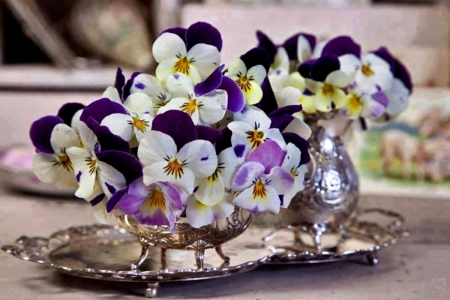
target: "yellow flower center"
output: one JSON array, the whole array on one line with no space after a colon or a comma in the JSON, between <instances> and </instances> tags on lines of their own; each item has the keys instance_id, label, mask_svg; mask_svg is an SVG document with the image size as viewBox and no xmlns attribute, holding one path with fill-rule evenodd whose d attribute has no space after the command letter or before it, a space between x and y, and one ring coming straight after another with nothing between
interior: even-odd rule
<instances>
[{"instance_id":1,"label":"yellow flower center","mask_svg":"<svg viewBox=\"0 0 450 300\"><path fill-rule=\"evenodd\" d=\"M253 198L264 198L266 197L266 193L265 184L260 178L258 181L254 183L253 190Z\"/></svg>"},{"instance_id":2,"label":"yellow flower center","mask_svg":"<svg viewBox=\"0 0 450 300\"><path fill-rule=\"evenodd\" d=\"M219 165L216 169L214 173L207 178L207 181L211 183L213 183L217 180L219 175L221 171L219 170L223 169L223 168L222 164L224 163L219 163Z\"/></svg>"},{"instance_id":3,"label":"yellow flower center","mask_svg":"<svg viewBox=\"0 0 450 300\"><path fill-rule=\"evenodd\" d=\"M196 99L191 99L186 102L180 107L182 111L187 113L187 114L191 115L197 110L199 106L197 103Z\"/></svg>"},{"instance_id":4,"label":"yellow flower center","mask_svg":"<svg viewBox=\"0 0 450 300\"><path fill-rule=\"evenodd\" d=\"M182 57L175 63L174 70L176 72L182 73L188 75L189 75L190 68L190 64L191 62L186 58L188 57Z\"/></svg>"},{"instance_id":5,"label":"yellow flower center","mask_svg":"<svg viewBox=\"0 0 450 300\"><path fill-rule=\"evenodd\" d=\"M367 77L369 77L375 74L374 73L371 69L370 66L371 65L366 65L364 64L361 69L362 73Z\"/></svg>"},{"instance_id":6,"label":"yellow flower center","mask_svg":"<svg viewBox=\"0 0 450 300\"><path fill-rule=\"evenodd\" d=\"M255 130L246 132L247 136L248 141L249 140L252 147L252 149L254 149L261 145L264 141L265 140L264 137L265 136L264 132L257 129Z\"/></svg>"},{"instance_id":7,"label":"yellow flower center","mask_svg":"<svg viewBox=\"0 0 450 300\"><path fill-rule=\"evenodd\" d=\"M297 174L297 169L293 168L290 170L290 173L294 178L297 177L298 173Z\"/></svg>"},{"instance_id":8,"label":"yellow flower center","mask_svg":"<svg viewBox=\"0 0 450 300\"><path fill-rule=\"evenodd\" d=\"M73 165L65 151L58 155L58 156L56 164L61 166L67 171L73 171Z\"/></svg>"},{"instance_id":9,"label":"yellow flower center","mask_svg":"<svg viewBox=\"0 0 450 300\"><path fill-rule=\"evenodd\" d=\"M241 76L237 75L239 76L238 80L236 80L236 82L239 87L242 91L247 92L251 90L251 82L250 84L251 78L247 77L247 75L243 75Z\"/></svg>"},{"instance_id":10,"label":"yellow flower center","mask_svg":"<svg viewBox=\"0 0 450 300\"><path fill-rule=\"evenodd\" d=\"M175 158L176 159L171 159L168 163L164 168L164 172L168 175L176 176L174 177L176 178L181 178L184 173L183 168L184 165L179 160Z\"/></svg>"},{"instance_id":11,"label":"yellow flower center","mask_svg":"<svg viewBox=\"0 0 450 300\"><path fill-rule=\"evenodd\" d=\"M332 85L325 83L322 89L322 92L325 96L330 95L334 93L334 87Z\"/></svg>"},{"instance_id":12,"label":"yellow flower center","mask_svg":"<svg viewBox=\"0 0 450 300\"><path fill-rule=\"evenodd\" d=\"M355 95L351 94L348 98L348 105L349 113L351 114L355 114L359 112L362 109L363 103L360 96Z\"/></svg>"},{"instance_id":13,"label":"yellow flower center","mask_svg":"<svg viewBox=\"0 0 450 300\"><path fill-rule=\"evenodd\" d=\"M133 122L133 126L139 130L139 131L144 132L146 131L149 126L149 122L145 120L142 120L136 117L132 117Z\"/></svg>"},{"instance_id":14,"label":"yellow flower center","mask_svg":"<svg viewBox=\"0 0 450 300\"><path fill-rule=\"evenodd\" d=\"M161 210L166 210L166 201L163 193L159 188L155 187L154 187L152 192L142 205L141 209L148 212L149 211L160 209Z\"/></svg>"}]
</instances>

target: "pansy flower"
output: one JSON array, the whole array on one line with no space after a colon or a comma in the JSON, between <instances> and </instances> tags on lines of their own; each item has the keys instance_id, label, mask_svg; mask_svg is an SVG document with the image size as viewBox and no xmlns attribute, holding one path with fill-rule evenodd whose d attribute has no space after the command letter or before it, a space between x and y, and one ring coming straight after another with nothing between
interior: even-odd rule
<instances>
[{"instance_id":1,"label":"pansy flower","mask_svg":"<svg viewBox=\"0 0 450 300\"><path fill-rule=\"evenodd\" d=\"M254 48L235 60L229 65L226 75L235 81L244 95L245 101L245 105L253 105L259 102L263 96L263 92L261 88L261 85L266 77L269 69L269 59L265 50L261 48Z\"/></svg>"},{"instance_id":2,"label":"pansy flower","mask_svg":"<svg viewBox=\"0 0 450 300\"><path fill-rule=\"evenodd\" d=\"M339 36L332 39L325 43L323 47L321 52L321 56L334 55L338 57L340 65L340 70L344 72L353 78L356 76L356 72L360 69L361 65L361 59L360 61L361 51L361 46L354 41L351 37L347 36Z\"/></svg>"},{"instance_id":3,"label":"pansy flower","mask_svg":"<svg viewBox=\"0 0 450 300\"><path fill-rule=\"evenodd\" d=\"M224 193L224 195L220 201L213 205L208 205L198 200L195 195L191 195L187 200L186 213L186 217L190 225L195 228L199 228L203 226L211 224L215 221L220 219L224 219L229 216L233 213L235 208L233 204L231 203L232 199L232 195L229 193Z\"/></svg>"},{"instance_id":4,"label":"pansy flower","mask_svg":"<svg viewBox=\"0 0 450 300\"><path fill-rule=\"evenodd\" d=\"M119 204L123 213L133 216L140 224L151 225L159 225L173 227L175 223L179 218L183 209L182 203L179 191L174 186L167 182L162 181L153 183L149 185L145 185L142 177L132 182L129 187L126 195L121 198Z\"/></svg>"},{"instance_id":5,"label":"pansy flower","mask_svg":"<svg viewBox=\"0 0 450 300\"><path fill-rule=\"evenodd\" d=\"M378 91L386 91L390 89L392 85L394 76L393 75L395 68L394 58L393 57L386 48L382 47L379 50L362 55L362 65L356 76L355 80L361 90L367 93L374 93Z\"/></svg>"},{"instance_id":6,"label":"pansy flower","mask_svg":"<svg viewBox=\"0 0 450 300\"><path fill-rule=\"evenodd\" d=\"M169 111L154 117L152 130L147 133L141 141L138 150L138 157L143 164L144 182L147 185L160 181L166 181L190 195L193 191L196 178L202 178L210 176L215 172L217 165L217 156L213 145L209 141L203 140L198 140L198 134L194 124L188 114L177 111Z\"/></svg>"},{"instance_id":7,"label":"pansy flower","mask_svg":"<svg viewBox=\"0 0 450 300\"><path fill-rule=\"evenodd\" d=\"M165 90L159 81L156 77L151 75L142 73L138 75L133 79L130 90L131 94L136 93L144 93L150 97L152 101L153 105L153 110L155 114L159 109L165 105L171 100L172 96L169 92Z\"/></svg>"},{"instance_id":8,"label":"pansy flower","mask_svg":"<svg viewBox=\"0 0 450 300\"><path fill-rule=\"evenodd\" d=\"M325 55L314 61L309 61L299 66L299 72L305 77L309 79L306 82L308 88L314 95L314 100L317 110L324 112L328 112L334 109L340 109L346 104L347 98L344 89L351 83L352 78L344 72L340 70L340 63L338 57L334 55Z\"/></svg>"},{"instance_id":9,"label":"pansy flower","mask_svg":"<svg viewBox=\"0 0 450 300\"><path fill-rule=\"evenodd\" d=\"M79 146L79 136L72 128L65 124L61 118L54 116L47 116L35 121L32 125L30 131L30 137L33 144L37 151L33 159L33 171L37 178L46 183L54 183L59 187L76 187L76 182L73 164L67 153L68 148Z\"/></svg>"},{"instance_id":10,"label":"pansy flower","mask_svg":"<svg viewBox=\"0 0 450 300\"><path fill-rule=\"evenodd\" d=\"M61 118L65 124L69 126L77 132L78 132L78 124L85 105L84 105L80 103L65 103L58 111L58 112L57 116Z\"/></svg>"},{"instance_id":11,"label":"pansy flower","mask_svg":"<svg viewBox=\"0 0 450 300\"><path fill-rule=\"evenodd\" d=\"M240 192L232 202L237 206L255 213L268 211L275 213L279 212L281 202L279 196L288 193L292 188L294 184L294 178L289 172L281 167L285 154L279 145L272 141L268 141L249 155L246 163L242 165L235 176L232 189L235 191Z\"/></svg>"},{"instance_id":12,"label":"pansy flower","mask_svg":"<svg viewBox=\"0 0 450 300\"><path fill-rule=\"evenodd\" d=\"M204 81L196 85L192 81L188 76L179 73L169 76L166 83L169 90L174 96L172 100L158 111L159 115L169 110L179 110L188 114L192 119L195 124L204 124L209 125L214 124L222 120L228 107L231 111L238 111L242 109L244 105L244 100L236 84L228 78L222 76L221 72L221 68L218 68Z\"/></svg>"},{"instance_id":13,"label":"pansy flower","mask_svg":"<svg viewBox=\"0 0 450 300\"><path fill-rule=\"evenodd\" d=\"M282 145L285 143L279 128L271 128L271 119L262 111L256 108L246 108L243 112L235 116L235 120L228 124L228 129L232 132L231 143L238 157L245 157L253 150L257 148L265 142L265 141L270 140L274 141Z\"/></svg>"},{"instance_id":14,"label":"pansy flower","mask_svg":"<svg viewBox=\"0 0 450 300\"><path fill-rule=\"evenodd\" d=\"M194 83L198 83L203 79L210 75L220 64L220 52L222 48L222 41L220 33L216 28L207 23L201 22L197 22L187 29L179 28L174 28L166 30L156 39L153 45L153 54L155 59L159 64L156 70L156 76L160 82L165 82L170 75L177 73L181 73L186 75L191 78Z\"/></svg>"},{"instance_id":15,"label":"pansy flower","mask_svg":"<svg viewBox=\"0 0 450 300\"><path fill-rule=\"evenodd\" d=\"M386 112L388 115L395 116L405 111L408 106L409 102L409 98L413 90L411 78L409 73L406 67L397 59L393 57L394 61L394 68L395 66L394 78L390 89L385 92L385 93L389 100L389 104L386 109Z\"/></svg>"},{"instance_id":16,"label":"pansy flower","mask_svg":"<svg viewBox=\"0 0 450 300\"><path fill-rule=\"evenodd\" d=\"M239 166L243 163L243 158L237 157L233 148L229 147L220 152L216 169L212 175L201 179L194 193L197 201L199 201L208 206L214 206L224 199L225 193L225 189L231 189L233 179Z\"/></svg>"},{"instance_id":17,"label":"pansy flower","mask_svg":"<svg viewBox=\"0 0 450 300\"><path fill-rule=\"evenodd\" d=\"M363 93L359 87L355 84L350 86L348 90L347 100L347 104L341 109L341 113L346 117L353 119L358 119L359 117L366 118L374 119L380 117L384 112L387 106L388 106L389 100L386 95L382 92L378 92L371 94Z\"/></svg>"}]
</instances>

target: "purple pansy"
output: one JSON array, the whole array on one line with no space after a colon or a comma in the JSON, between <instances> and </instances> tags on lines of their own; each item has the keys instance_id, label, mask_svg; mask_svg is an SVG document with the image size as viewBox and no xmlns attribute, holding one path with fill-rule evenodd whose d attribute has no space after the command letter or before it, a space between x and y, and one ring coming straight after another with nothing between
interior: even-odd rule
<instances>
[{"instance_id":1,"label":"purple pansy","mask_svg":"<svg viewBox=\"0 0 450 300\"><path fill-rule=\"evenodd\" d=\"M281 165L285 156L284 152L278 144L272 141L268 141L262 145L252 153L244 164L239 168L234 179L232 189L241 193L232 202L237 206L255 213L269 211L274 213L278 213L280 208L280 200L279 195L283 195L289 192L292 188L294 184L294 179L289 172L282 168Z\"/></svg>"}]
</instances>

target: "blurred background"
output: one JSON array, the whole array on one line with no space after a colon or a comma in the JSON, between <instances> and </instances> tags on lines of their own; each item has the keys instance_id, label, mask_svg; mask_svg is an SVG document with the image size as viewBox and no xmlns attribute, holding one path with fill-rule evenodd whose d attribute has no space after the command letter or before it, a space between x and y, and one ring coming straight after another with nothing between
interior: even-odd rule
<instances>
[{"instance_id":1,"label":"blurred background","mask_svg":"<svg viewBox=\"0 0 450 300\"><path fill-rule=\"evenodd\" d=\"M66 102L89 103L99 97L107 85L113 84L116 67L121 65L127 75L136 70L151 72L156 67L151 52L152 43L162 29L175 26L186 27L199 20L209 22L221 30L224 41L222 60L225 64L257 44L255 31L260 28L278 43L300 31L315 34L322 40L339 35L351 35L367 52L385 45L409 67L416 89L411 101L413 107L394 126L413 128L411 135L413 139L427 140L439 137L440 144L434 148L438 153L447 148L447 134L439 131L450 119L444 108L448 108L450 75L449 51L450 41L450 3L443 0L201 0L194 1L177 0L0 0L0 127L1 133L0 146L3 150L0 163L26 169L30 164L30 149L20 147L10 152L10 145L28 144L28 130L32 121L46 114L55 114L59 107ZM383 157L379 153L385 128L360 137L356 134L349 146L355 161L362 171L362 191L367 193L385 190L396 194L399 190L410 194L416 184L414 160L409 171L402 166L409 163L400 153L390 171L381 169ZM436 155L427 161L432 161L427 179L421 179L421 187L425 194L430 187L438 189L437 195L448 193L450 170L440 168L437 176L435 169L450 161L450 154L444 157ZM420 132L423 120L436 130ZM402 145L413 145L412 140L404 140ZM364 147L368 138L373 148ZM414 153L410 160L420 154Z\"/></svg>"}]
</instances>

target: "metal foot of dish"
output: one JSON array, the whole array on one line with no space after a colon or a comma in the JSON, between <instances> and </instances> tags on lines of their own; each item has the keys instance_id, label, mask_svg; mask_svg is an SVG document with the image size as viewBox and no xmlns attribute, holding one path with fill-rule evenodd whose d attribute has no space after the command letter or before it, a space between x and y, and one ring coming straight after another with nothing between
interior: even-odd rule
<instances>
[{"instance_id":1,"label":"metal foot of dish","mask_svg":"<svg viewBox=\"0 0 450 300\"><path fill-rule=\"evenodd\" d=\"M374 266L378 264L379 262L378 255L375 251L374 253L368 254L366 257L367 261L370 266Z\"/></svg>"},{"instance_id":2,"label":"metal foot of dish","mask_svg":"<svg viewBox=\"0 0 450 300\"><path fill-rule=\"evenodd\" d=\"M230 262L230 258L224 254L221 246L217 246L219 247L215 247L215 250L219 257L223 259L224 262L223 263L221 266L221 268L227 267L228 266Z\"/></svg>"},{"instance_id":3,"label":"metal foot of dish","mask_svg":"<svg viewBox=\"0 0 450 300\"><path fill-rule=\"evenodd\" d=\"M149 245L142 245L142 250L141 255L137 262L131 265L131 270L136 271L137 271L142 264L147 258L149 253Z\"/></svg>"},{"instance_id":4,"label":"metal foot of dish","mask_svg":"<svg viewBox=\"0 0 450 300\"><path fill-rule=\"evenodd\" d=\"M204 258L205 246L205 242L201 240L196 242L195 241L194 247L195 257L197 268L197 270L203 270L204 268Z\"/></svg>"},{"instance_id":5,"label":"metal foot of dish","mask_svg":"<svg viewBox=\"0 0 450 300\"><path fill-rule=\"evenodd\" d=\"M157 296L159 289L159 283L157 282L153 282L155 283L149 283L147 284L147 288L145 292L145 297L149 298L153 298L157 297Z\"/></svg>"}]
</instances>

